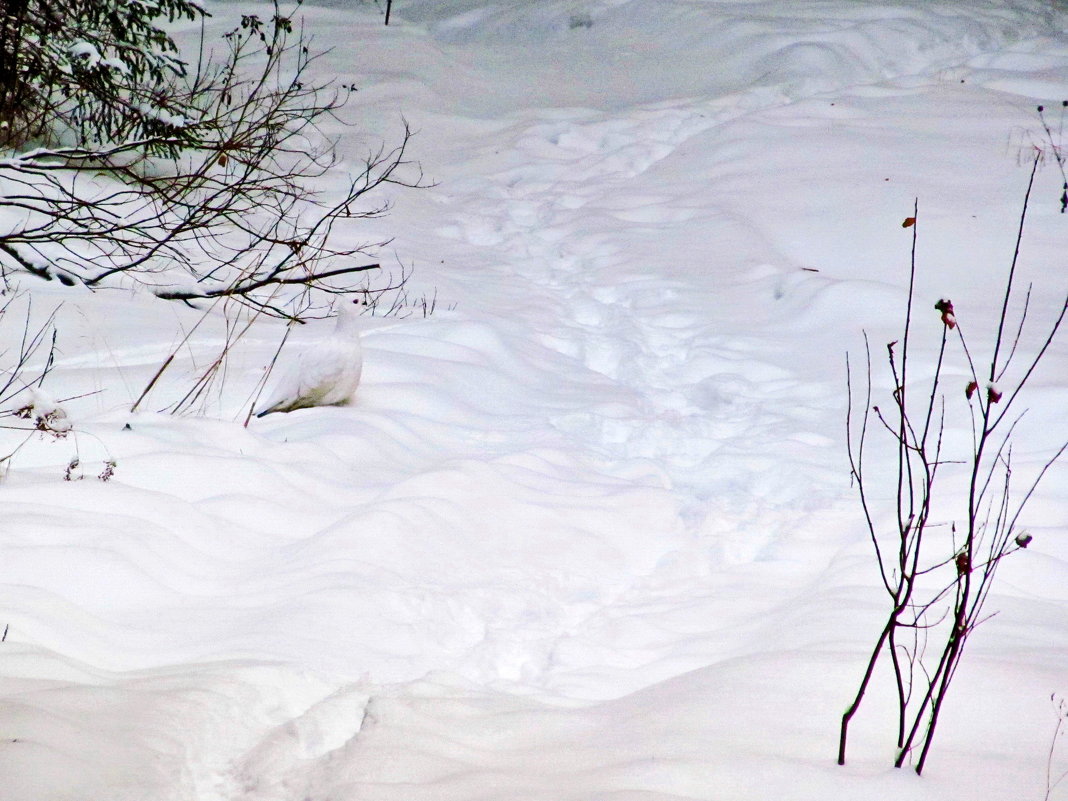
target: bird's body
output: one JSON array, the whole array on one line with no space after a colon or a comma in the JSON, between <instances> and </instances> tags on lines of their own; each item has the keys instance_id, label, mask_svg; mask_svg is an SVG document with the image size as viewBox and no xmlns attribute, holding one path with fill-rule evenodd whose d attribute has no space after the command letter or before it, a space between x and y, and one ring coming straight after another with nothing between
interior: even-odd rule
<instances>
[{"instance_id":1,"label":"bird's body","mask_svg":"<svg viewBox=\"0 0 1068 801\"><path fill-rule=\"evenodd\" d=\"M330 335L308 344L297 356L290 370L276 386L270 399L263 410L257 413L257 418L273 412L288 412L303 408L346 405L350 402L358 386L362 371L362 354L356 310L348 303L340 303L337 326Z\"/></svg>"}]
</instances>

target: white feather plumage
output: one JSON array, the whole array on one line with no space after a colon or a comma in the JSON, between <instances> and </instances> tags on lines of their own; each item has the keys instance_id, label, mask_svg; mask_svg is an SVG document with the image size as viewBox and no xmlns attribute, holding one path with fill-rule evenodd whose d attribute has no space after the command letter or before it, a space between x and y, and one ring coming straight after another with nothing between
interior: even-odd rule
<instances>
[{"instance_id":1,"label":"white feather plumage","mask_svg":"<svg viewBox=\"0 0 1068 801\"><path fill-rule=\"evenodd\" d=\"M258 418L274 412L287 412L310 407L348 405L358 386L362 371L362 355L357 312L350 303L340 303L336 327L331 334L308 344L298 353L292 365L275 387L264 409L257 413Z\"/></svg>"}]
</instances>

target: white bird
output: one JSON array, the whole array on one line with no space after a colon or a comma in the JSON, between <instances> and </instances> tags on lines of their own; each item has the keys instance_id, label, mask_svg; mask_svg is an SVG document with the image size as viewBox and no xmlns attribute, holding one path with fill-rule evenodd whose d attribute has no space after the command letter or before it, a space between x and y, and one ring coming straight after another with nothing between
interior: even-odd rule
<instances>
[{"instance_id":1,"label":"white bird","mask_svg":"<svg viewBox=\"0 0 1068 801\"><path fill-rule=\"evenodd\" d=\"M359 314L351 303L344 302L339 304L336 328L331 334L310 343L302 349L288 373L277 384L266 408L256 414L258 418L273 412L288 412L303 408L348 405L359 383L362 370L362 352L357 321Z\"/></svg>"}]
</instances>

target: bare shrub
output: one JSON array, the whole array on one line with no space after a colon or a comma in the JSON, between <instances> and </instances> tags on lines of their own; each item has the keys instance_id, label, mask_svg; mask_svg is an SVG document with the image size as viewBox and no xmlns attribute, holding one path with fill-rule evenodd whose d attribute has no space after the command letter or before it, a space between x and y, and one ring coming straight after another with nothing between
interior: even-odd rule
<instances>
[{"instance_id":1,"label":"bare shrub","mask_svg":"<svg viewBox=\"0 0 1068 801\"><path fill-rule=\"evenodd\" d=\"M57 339L55 320L57 310L53 310L43 321L34 323L32 300L21 295L15 295L8 298L0 308L0 328L5 340L18 343L0 352L3 365L0 369L0 422L0 429L16 432L17 440L0 458L0 471L6 471L16 453L35 436L47 436L58 439L66 438L72 427L64 407L45 393L41 386L53 368ZM21 317L15 321L17 304L24 304ZM8 335L12 327L17 328L13 336Z\"/></svg>"},{"instance_id":2,"label":"bare shrub","mask_svg":"<svg viewBox=\"0 0 1068 801\"><path fill-rule=\"evenodd\" d=\"M915 772L923 771L949 689L972 633L990 614L984 610L1002 560L1029 545L1033 537L1020 527L1021 514L1050 466L1063 454L1068 444L1063 445L1019 487L1014 479L1013 438L1023 414L1018 405L1023 392L1053 342L1068 311L1068 297L1038 337L1038 347L1027 357L1019 346L1029 319L1030 287L1023 296L1022 309L1013 320L1009 304L1019 296L1017 269L1031 191L1039 161L1036 157L1022 207L1014 249L1002 296L991 352L985 359L974 353L965 334L965 327L949 299L940 298L929 312L941 315L941 337L934 363L918 366L925 379L913 381L913 330L919 209L904 222L913 229L907 305L902 336L886 346L886 357L893 383L887 402L873 404L872 362L867 340L863 399L854 397L854 375L847 359L849 402L846 429L851 474L860 499L889 608L865 668L859 688L841 720L838 763L845 763L848 727L865 696L881 655L890 659L897 702L895 766L901 767L915 754ZM867 447L872 430L889 437L894 446L893 485L872 487L867 469L872 457ZM966 414L971 418L971 445L964 454L945 452L946 416L955 421ZM963 387L947 381L947 362L952 359L969 378ZM948 485L959 478L965 483L963 498ZM892 530L884 533L879 525L886 515L894 521ZM888 516L877 499L891 498Z\"/></svg>"},{"instance_id":3,"label":"bare shrub","mask_svg":"<svg viewBox=\"0 0 1068 801\"><path fill-rule=\"evenodd\" d=\"M390 203L377 192L388 185L419 186L423 177L405 156L412 132L405 124L398 145L371 149L354 172L342 178L336 144L324 131L324 123L337 120L353 89L313 83L307 73L316 58L308 39L276 5L269 20L248 14L223 38L221 54L204 50L195 70L170 76L169 101L188 115L176 131L123 139L99 146L41 147L0 159L0 210L23 222L0 235L0 270L5 281L17 274L91 287L143 285L160 298L190 303L226 297L268 315L301 320L317 296L358 292L366 273L380 268L374 253L389 240L361 238L355 223L386 214ZM337 192L322 191L318 186L333 176L343 183Z\"/></svg>"}]
</instances>

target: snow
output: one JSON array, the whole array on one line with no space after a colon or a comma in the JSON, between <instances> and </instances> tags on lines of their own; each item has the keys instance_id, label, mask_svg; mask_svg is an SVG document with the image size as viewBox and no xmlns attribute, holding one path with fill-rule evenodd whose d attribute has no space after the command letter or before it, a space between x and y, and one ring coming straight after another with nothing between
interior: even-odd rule
<instances>
[{"instance_id":1,"label":"snow","mask_svg":"<svg viewBox=\"0 0 1068 801\"><path fill-rule=\"evenodd\" d=\"M337 127L343 159L321 189L338 190L361 154L400 132L402 114L417 132L410 151L437 185L421 192L389 187L392 214L337 233L358 243L385 239L415 271L409 291L442 299L431 317L362 318L364 367L353 404L245 420L285 323L257 320L192 414L167 415L227 343L222 304L190 336L202 313L137 291L87 291L27 281L38 316L59 304L57 360L40 396L65 412L67 437L37 433L6 463L0 542L0 773L5 801L576 800L1043 798L1055 715L1049 695L1068 691L1068 465L1051 468L1021 523L1035 539L1002 566L989 608L1000 612L970 639L923 778L893 768L893 692L881 683L855 718L847 766L834 765L839 723L882 621L884 597L845 459L845 350L860 364L866 330L876 360L899 334L913 229L900 226L918 200L915 374L930 372L944 326L933 303L948 296L975 353L990 346L1034 147L1051 148L1036 115L1040 103L1059 138L1068 56L1064 9L1046 2L573 0L396 2L388 29L372 3L303 5L322 76L355 85L355 128ZM1049 162L1038 173L1019 268L1034 322L1019 347L1033 354L1065 294L1060 172ZM1068 437L1068 345L1057 341L1028 387L1012 461L1022 487ZM971 441L966 397L953 391L947 442ZM215 30L267 5L206 3ZM170 353L175 359L134 414L128 411ZM316 324L294 331L286 348L298 350L318 337ZM1055 776L1068 767L1068 741L1053 749ZM958 360L944 369L963 388L972 376ZM0 331L10 349L21 333L6 319ZM26 435L4 430L6 454Z\"/></svg>"},{"instance_id":2,"label":"snow","mask_svg":"<svg viewBox=\"0 0 1068 801\"><path fill-rule=\"evenodd\" d=\"M73 43L69 49L70 55L76 59L84 59L86 67L90 69L98 65L102 60L101 55L95 46L88 42L84 41Z\"/></svg>"},{"instance_id":3,"label":"snow","mask_svg":"<svg viewBox=\"0 0 1068 801\"><path fill-rule=\"evenodd\" d=\"M17 415L34 421L34 427L39 430L49 431L56 434L65 435L72 427L65 408L39 387L31 386L24 391L29 400L21 408L13 410Z\"/></svg>"},{"instance_id":4,"label":"snow","mask_svg":"<svg viewBox=\"0 0 1068 801\"><path fill-rule=\"evenodd\" d=\"M137 110L143 117L153 119L167 126L178 128L186 127L192 123L188 118L182 115L173 114L165 109L146 103L142 103L137 105Z\"/></svg>"}]
</instances>

